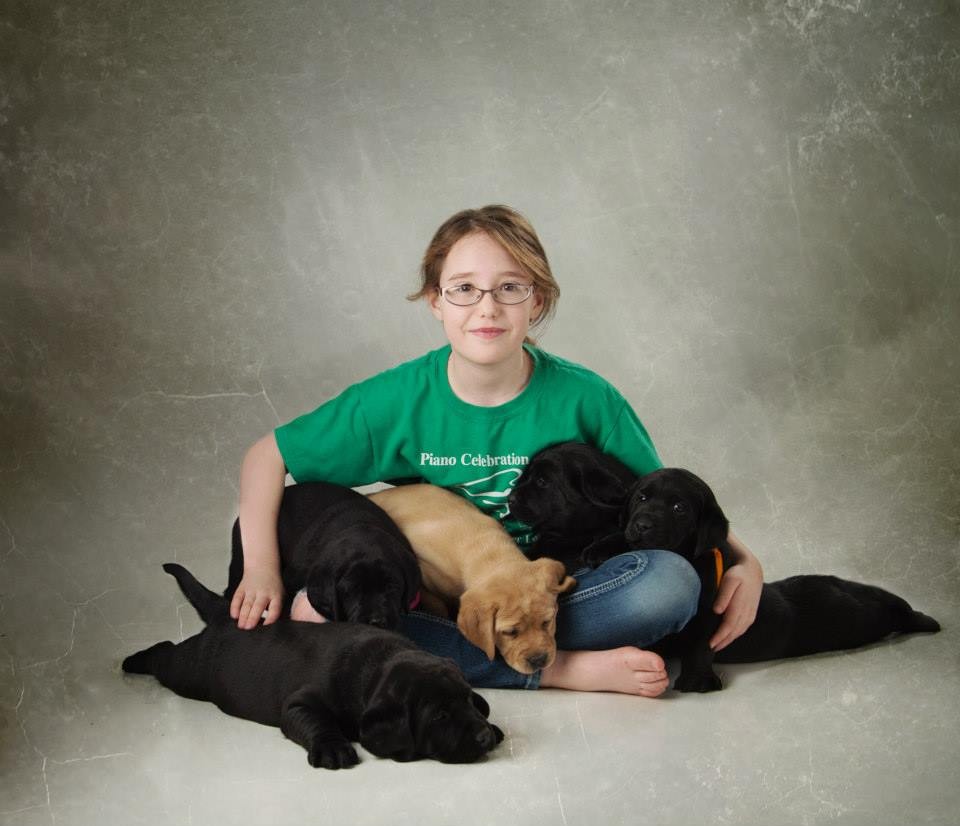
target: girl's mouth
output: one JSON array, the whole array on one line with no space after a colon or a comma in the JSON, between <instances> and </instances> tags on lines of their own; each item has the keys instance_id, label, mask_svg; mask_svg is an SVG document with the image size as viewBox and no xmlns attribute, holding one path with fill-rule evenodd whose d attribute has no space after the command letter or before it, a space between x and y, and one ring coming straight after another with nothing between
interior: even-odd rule
<instances>
[{"instance_id":1,"label":"girl's mouth","mask_svg":"<svg viewBox=\"0 0 960 826\"><path fill-rule=\"evenodd\" d=\"M500 328L479 328L469 331L474 335L486 339L491 339L495 338L504 332L504 330Z\"/></svg>"}]
</instances>

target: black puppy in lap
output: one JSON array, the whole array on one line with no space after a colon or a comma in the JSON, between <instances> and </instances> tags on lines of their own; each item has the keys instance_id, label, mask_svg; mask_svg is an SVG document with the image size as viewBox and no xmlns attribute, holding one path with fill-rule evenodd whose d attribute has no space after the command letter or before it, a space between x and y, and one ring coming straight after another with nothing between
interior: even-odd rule
<instances>
[{"instance_id":1,"label":"black puppy in lap","mask_svg":"<svg viewBox=\"0 0 960 826\"><path fill-rule=\"evenodd\" d=\"M419 566L410 544L386 513L361 494L347 487L323 482L312 482L285 487L278 517L277 533L281 559L281 576L285 592L284 615L288 614L294 595L303 588L313 608L329 620L361 622L385 628L396 628L402 613L408 610L417 598L421 582ZM239 523L236 519L232 534L232 555L225 595L230 600L243 576L243 551Z\"/></svg>"},{"instance_id":2,"label":"black puppy in lap","mask_svg":"<svg viewBox=\"0 0 960 826\"><path fill-rule=\"evenodd\" d=\"M701 592L698 613L681 633L657 646L664 654L680 654L683 667L674 687L682 691L714 691L723 686L712 668L714 656L708 645L722 618L712 610L721 575L732 562L727 539L729 524L708 485L685 469L661 469L637 479L628 487L620 486L624 466L614 458L583 444L566 443L548 448L533 457L511 496L511 513L541 531L535 550L548 554L552 536L574 535L586 550L573 557L574 563L595 565L625 550L661 549L677 552L690 561L701 579ZM751 628L715 656L717 662L741 663L762 661L858 647L897 633L940 631L937 621L912 609L906 600L877 587L821 575L802 575L763 585L757 616ZM585 536L579 525L589 525L594 537ZM560 496L550 491L561 488Z\"/></svg>"},{"instance_id":3,"label":"black puppy in lap","mask_svg":"<svg viewBox=\"0 0 960 826\"><path fill-rule=\"evenodd\" d=\"M576 442L566 442L543 449L534 455L518 480L509 498L510 514L531 526L538 533L530 554L534 558L545 556L564 562L568 575L583 567L595 567L607 559L626 550L621 518L629 487L636 481L637 475L619 460L589 445Z\"/></svg>"},{"instance_id":4,"label":"black puppy in lap","mask_svg":"<svg viewBox=\"0 0 960 826\"><path fill-rule=\"evenodd\" d=\"M489 708L484 698L472 691L454 662L422 651L399 633L354 623L315 623L281 622L240 631L229 616L229 602L205 588L182 566L167 563L163 569L175 577L182 590L207 625L200 633L180 643L162 642L124 659L123 671L154 675L164 685L184 697L212 702L231 715L282 728L283 735L306 748L310 766L338 769L360 762L352 742L358 742L374 755L403 761L431 758L450 763L474 762L504 739L501 730L487 721Z\"/></svg>"}]
</instances>

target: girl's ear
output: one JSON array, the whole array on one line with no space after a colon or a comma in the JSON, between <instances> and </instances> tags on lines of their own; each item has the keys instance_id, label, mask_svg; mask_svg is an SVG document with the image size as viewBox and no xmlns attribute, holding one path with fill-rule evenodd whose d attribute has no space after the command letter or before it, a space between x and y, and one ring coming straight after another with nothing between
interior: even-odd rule
<instances>
[{"instance_id":1,"label":"girl's ear","mask_svg":"<svg viewBox=\"0 0 960 826\"><path fill-rule=\"evenodd\" d=\"M435 289L430 294L427 300L430 307L431 311L436 319L442 321L442 312L441 307L443 300L439 290Z\"/></svg>"},{"instance_id":2,"label":"girl's ear","mask_svg":"<svg viewBox=\"0 0 960 826\"><path fill-rule=\"evenodd\" d=\"M543 311L544 304L544 300L538 289L535 289L533 293L533 306L531 307L530 320L529 324L534 324L540 317Z\"/></svg>"}]
</instances>

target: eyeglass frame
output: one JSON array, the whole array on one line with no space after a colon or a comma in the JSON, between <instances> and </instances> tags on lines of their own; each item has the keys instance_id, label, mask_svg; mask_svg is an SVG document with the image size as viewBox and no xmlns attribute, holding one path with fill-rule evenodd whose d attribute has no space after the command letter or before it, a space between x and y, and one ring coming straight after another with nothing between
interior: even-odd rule
<instances>
[{"instance_id":1,"label":"eyeglass frame","mask_svg":"<svg viewBox=\"0 0 960 826\"><path fill-rule=\"evenodd\" d=\"M467 307L474 306L482 301L484 296L489 293L493 298L494 301L502 306L517 306L528 300L534 293L536 289L536 284L523 284L516 282L505 282L492 289L483 289L470 284L469 286L474 290L479 291L479 297L475 300L466 304L458 304L454 302L446 295L446 291L455 287L463 286L463 284L450 285L446 287L437 286L436 290L450 305L458 307ZM515 302L508 302L502 301L497 298L496 292L507 284L512 284L518 287L523 287L528 290L527 294L520 300Z\"/></svg>"}]
</instances>

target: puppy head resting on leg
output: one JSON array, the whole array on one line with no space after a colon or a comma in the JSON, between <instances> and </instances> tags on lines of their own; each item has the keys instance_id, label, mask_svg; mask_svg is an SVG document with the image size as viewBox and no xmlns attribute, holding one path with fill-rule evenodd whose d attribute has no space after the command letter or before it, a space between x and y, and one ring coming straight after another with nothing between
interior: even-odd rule
<instances>
[{"instance_id":1,"label":"puppy head resting on leg","mask_svg":"<svg viewBox=\"0 0 960 826\"><path fill-rule=\"evenodd\" d=\"M727 538L729 523L709 486L701 479L689 471L677 468L662 468L640 478L630 490L624 513L624 533L631 548L672 550L690 560L721 545Z\"/></svg>"},{"instance_id":2,"label":"puppy head resting on leg","mask_svg":"<svg viewBox=\"0 0 960 826\"><path fill-rule=\"evenodd\" d=\"M556 657L556 620L558 595L574 588L577 582L565 573L565 566L556 560L544 558L494 572L480 583L465 591L461 597L457 623L464 636L483 651L491 661L498 650L508 665L518 672L528 674L551 665Z\"/></svg>"}]
</instances>

